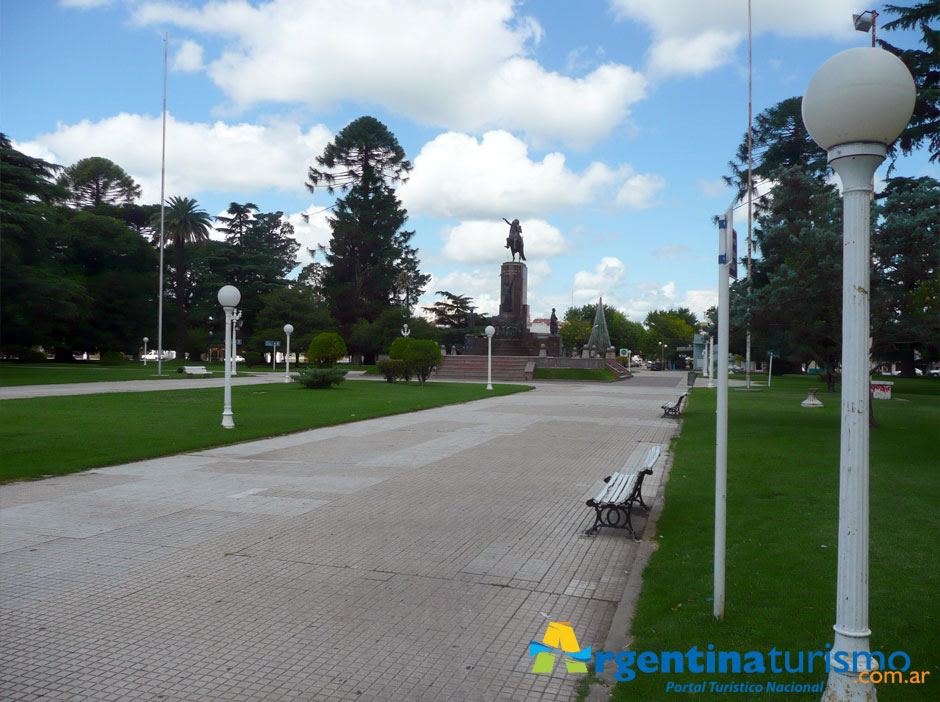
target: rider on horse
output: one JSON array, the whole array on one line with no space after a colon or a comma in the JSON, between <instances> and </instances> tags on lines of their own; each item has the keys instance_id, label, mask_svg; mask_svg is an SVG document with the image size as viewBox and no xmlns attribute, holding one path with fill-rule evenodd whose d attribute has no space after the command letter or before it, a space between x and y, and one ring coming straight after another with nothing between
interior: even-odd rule
<instances>
[{"instance_id":1,"label":"rider on horse","mask_svg":"<svg viewBox=\"0 0 940 702\"><path fill-rule=\"evenodd\" d=\"M505 248L510 249L514 262L515 256L518 252L521 261L525 261L524 247L521 224L517 218L510 222L505 218L502 219L510 226L510 232L507 238Z\"/></svg>"}]
</instances>

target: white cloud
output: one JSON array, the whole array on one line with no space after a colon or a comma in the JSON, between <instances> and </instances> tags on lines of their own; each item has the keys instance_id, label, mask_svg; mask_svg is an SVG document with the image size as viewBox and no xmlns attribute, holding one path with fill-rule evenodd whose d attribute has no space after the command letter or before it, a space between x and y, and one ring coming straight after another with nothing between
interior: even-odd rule
<instances>
[{"instance_id":1,"label":"white cloud","mask_svg":"<svg viewBox=\"0 0 940 702\"><path fill-rule=\"evenodd\" d=\"M650 70L660 75L700 75L729 61L733 50L747 35L747 5L739 0L656 0L609 0L619 20L642 22L652 29L654 40L648 56ZM764 0L752 6L752 26L754 35L769 33L790 37L828 37L842 40L851 37L854 31L848 18L860 7L855 0Z\"/></svg>"},{"instance_id":2,"label":"white cloud","mask_svg":"<svg viewBox=\"0 0 940 702\"><path fill-rule=\"evenodd\" d=\"M440 217L475 218L519 218L556 209L612 199L614 188L646 188L664 181L656 174L638 174L627 164L614 169L602 162L594 162L581 172L574 172L567 167L565 154L557 152L549 153L540 161L531 160L526 143L504 130L486 132L481 139L466 134L447 132L428 142L414 160L414 168L408 181L399 190L399 195L409 211Z\"/></svg>"},{"instance_id":3,"label":"white cloud","mask_svg":"<svg viewBox=\"0 0 940 702\"><path fill-rule=\"evenodd\" d=\"M621 186L617 194L616 203L634 210L646 209L660 204L653 199L657 193L667 185L664 178L657 174L635 174L628 178L626 182Z\"/></svg>"},{"instance_id":4,"label":"white cloud","mask_svg":"<svg viewBox=\"0 0 940 702\"><path fill-rule=\"evenodd\" d=\"M626 316L633 320L642 322L651 310L686 307L702 319L706 310L717 303L717 289L688 290L680 296L676 284L673 280L663 284L656 281L644 281L634 285L628 294L618 296L619 306Z\"/></svg>"},{"instance_id":5,"label":"white cloud","mask_svg":"<svg viewBox=\"0 0 940 702\"><path fill-rule=\"evenodd\" d=\"M495 126L524 131L536 141L560 140L583 148L605 137L628 116L630 105L646 96L646 78L628 66L609 62L576 79L548 70L530 57L543 34L535 19L517 14L519 5L511 0L483 0L471 3L431 3L418 0L272 0L254 6L240 0L222 0L192 10L170 2L144 2L135 9L134 18L139 25L174 24L195 32L219 35L229 42L222 54L207 64L207 73L238 109L269 101L306 103L319 111L346 100L378 104L421 123L466 131L479 131Z\"/></svg>"},{"instance_id":6,"label":"white cloud","mask_svg":"<svg viewBox=\"0 0 940 702\"><path fill-rule=\"evenodd\" d=\"M610 298L612 293L619 288L626 275L626 266L621 260L615 257L604 257L593 271L578 271L575 275L573 283L573 299L576 304L583 304L594 301L601 296Z\"/></svg>"},{"instance_id":7,"label":"white cloud","mask_svg":"<svg viewBox=\"0 0 940 702\"><path fill-rule=\"evenodd\" d=\"M292 213L285 218L294 228L294 238L300 243L302 248L298 253L298 258L304 265L313 261L307 249L317 250L318 245L328 245L332 236L332 231L327 221L330 212L317 205L312 205L302 212ZM324 262L322 254L317 253L316 258L320 263ZM304 215L308 215L306 221Z\"/></svg>"},{"instance_id":8,"label":"white cloud","mask_svg":"<svg viewBox=\"0 0 940 702\"><path fill-rule=\"evenodd\" d=\"M263 188L275 188L300 194L305 192L304 183L308 167L332 138L330 131L321 124L304 131L297 124L282 122L269 125L181 122L168 115L167 136L166 194L192 196L201 192L251 193ZM101 156L110 159L125 169L143 188L142 202L159 202L161 151L161 118L122 113L95 123L87 120L71 125L59 125L54 133L38 135L35 141L22 144L31 154L39 152L54 156L53 161L66 165L89 156Z\"/></svg>"},{"instance_id":9,"label":"white cloud","mask_svg":"<svg viewBox=\"0 0 940 702\"><path fill-rule=\"evenodd\" d=\"M446 229L443 235L445 242L442 252L445 257L461 263L492 263L509 259L509 253L505 246L509 228L502 222L487 220L470 220ZM535 260L559 255L567 251L567 243L560 231L543 220L529 219L521 222L526 256Z\"/></svg>"},{"instance_id":10,"label":"white cloud","mask_svg":"<svg viewBox=\"0 0 940 702\"><path fill-rule=\"evenodd\" d=\"M651 257L664 260L690 260L693 258L691 249L685 245L680 244L678 245L668 245L660 247L652 252Z\"/></svg>"},{"instance_id":11,"label":"white cloud","mask_svg":"<svg viewBox=\"0 0 940 702\"><path fill-rule=\"evenodd\" d=\"M111 4L114 0L60 0L59 4L63 7L81 9L83 10L106 6Z\"/></svg>"},{"instance_id":12,"label":"white cloud","mask_svg":"<svg viewBox=\"0 0 940 702\"><path fill-rule=\"evenodd\" d=\"M727 196L731 195L731 189L722 178L711 180L703 178L699 180L699 190L706 196L712 198Z\"/></svg>"},{"instance_id":13,"label":"white cloud","mask_svg":"<svg viewBox=\"0 0 940 702\"><path fill-rule=\"evenodd\" d=\"M199 71L204 68L203 57L203 47L199 44L191 40L184 40L181 44L172 61L172 69L180 71L189 72Z\"/></svg>"}]
</instances>

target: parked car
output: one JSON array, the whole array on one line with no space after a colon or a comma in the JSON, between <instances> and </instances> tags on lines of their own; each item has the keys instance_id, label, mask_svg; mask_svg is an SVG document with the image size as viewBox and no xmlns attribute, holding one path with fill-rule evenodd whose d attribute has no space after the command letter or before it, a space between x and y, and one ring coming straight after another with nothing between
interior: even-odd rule
<instances>
[{"instance_id":1,"label":"parked car","mask_svg":"<svg viewBox=\"0 0 940 702\"><path fill-rule=\"evenodd\" d=\"M647 369L651 371L660 371L663 369L661 363L657 361L647 361Z\"/></svg>"}]
</instances>

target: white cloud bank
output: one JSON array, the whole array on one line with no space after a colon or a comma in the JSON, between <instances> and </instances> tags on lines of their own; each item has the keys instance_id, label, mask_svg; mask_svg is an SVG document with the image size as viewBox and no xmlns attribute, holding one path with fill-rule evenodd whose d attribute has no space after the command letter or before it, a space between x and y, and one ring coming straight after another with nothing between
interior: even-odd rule
<instances>
[{"instance_id":1,"label":"white cloud bank","mask_svg":"<svg viewBox=\"0 0 940 702\"><path fill-rule=\"evenodd\" d=\"M441 253L448 259L461 263L487 263L508 259L508 253L505 247L509 227L503 223L490 220L470 220L445 229L443 236L445 242ZM559 255L567 251L568 244L559 230L543 220L529 219L523 222L523 234L526 256L537 260Z\"/></svg>"},{"instance_id":2,"label":"white cloud bank","mask_svg":"<svg viewBox=\"0 0 940 702\"><path fill-rule=\"evenodd\" d=\"M414 162L414 168L408 181L399 190L399 195L408 210L438 217L452 217L470 219L527 217L563 208L614 199L613 191L617 189L616 204L634 209L643 209L651 205L653 195L666 184L658 174L637 174L630 165L620 165L615 169L601 162L592 162L582 173L574 172L567 167L565 154L557 152L549 153L540 162L530 159L526 143L503 130L486 132L481 139L463 133L447 132L424 145Z\"/></svg>"},{"instance_id":3,"label":"white cloud bank","mask_svg":"<svg viewBox=\"0 0 940 702\"><path fill-rule=\"evenodd\" d=\"M284 122L269 125L181 122L167 115L167 151L166 194L192 196L205 192L248 194L271 187L300 194L305 192L304 184L309 166L332 138L331 132L320 124L304 131L296 124ZM143 187L142 202L159 202L161 158L161 118L122 113L96 122L85 120L73 125L59 125L55 132L40 135L33 141L19 144L23 151L63 165L68 165L88 156L102 156L120 165Z\"/></svg>"},{"instance_id":4,"label":"white cloud bank","mask_svg":"<svg viewBox=\"0 0 940 702\"><path fill-rule=\"evenodd\" d=\"M380 104L419 123L475 133L494 126L523 131L537 141L558 141L584 148L604 138L627 117L631 104L646 97L646 80L639 72L623 64L606 63L577 79L548 70L529 56L542 36L542 28L533 18L516 14L520 5L512 0L482 0L470 3L423 2L419 0L273 0L252 5L240 0L223 0L193 10L171 2L143 2L134 9L134 20L141 25L177 25L193 32L218 35L229 42L221 55L207 63L206 72L239 110L264 102L304 103L320 111L345 100Z\"/></svg>"},{"instance_id":5,"label":"white cloud bank","mask_svg":"<svg viewBox=\"0 0 940 702\"><path fill-rule=\"evenodd\" d=\"M656 76L681 75L699 76L728 62L734 49L747 36L747 4L739 0L655 0L609 0L618 20L642 22L652 29L654 40L648 54L649 71ZM850 20L852 13L860 11L860 5L854 0L762 0L752 5L752 31L754 35L769 33L791 37L817 37L848 38L854 33Z\"/></svg>"}]
</instances>

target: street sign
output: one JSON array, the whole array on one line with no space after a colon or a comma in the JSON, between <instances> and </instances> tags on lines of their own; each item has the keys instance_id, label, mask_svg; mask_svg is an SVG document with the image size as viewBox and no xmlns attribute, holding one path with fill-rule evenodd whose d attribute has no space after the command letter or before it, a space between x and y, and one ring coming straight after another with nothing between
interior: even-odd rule
<instances>
[{"instance_id":1,"label":"street sign","mask_svg":"<svg viewBox=\"0 0 940 702\"><path fill-rule=\"evenodd\" d=\"M268 340L264 342L266 346L271 346L276 347L280 345L280 341L272 341Z\"/></svg>"},{"instance_id":2,"label":"street sign","mask_svg":"<svg viewBox=\"0 0 940 702\"><path fill-rule=\"evenodd\" d=\"M629 352L629 350L625 348L621 348L619 351L619 356L624 357L628 356Z\"/></svg>"}]
</instances>

